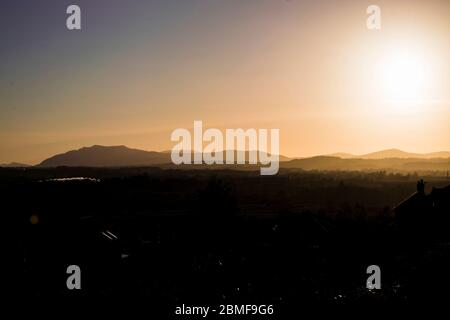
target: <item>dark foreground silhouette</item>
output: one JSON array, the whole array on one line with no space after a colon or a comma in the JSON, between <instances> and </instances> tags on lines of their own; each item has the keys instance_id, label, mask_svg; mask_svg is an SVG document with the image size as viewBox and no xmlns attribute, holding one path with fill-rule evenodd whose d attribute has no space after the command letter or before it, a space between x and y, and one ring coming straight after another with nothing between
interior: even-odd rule
<instances>
[{"instance_id":1,"label":"dark foreground silhouette","mask_svg":"<svg viewBox=\"0 0 450 320\"><path fill-rule=\"evenodd\" d=\"M428 197L415 175L388 175L382 172L362 173L282 171L277 176L263 177L254 172L165 170L148 168L113 169L58 168L54 169L0 169L1 191L7 200L8 212L22 215L24 226L24 289L27 296L143 298L160 307L170 316L179 304L274 304L274 318L279 318L302 305L314 304L379 305L390 303L414 303L418 301L447 301L450 296L447 289L450 284L450 250L448 196L447 177L425 177L428 188L436 187ZM74 264L80 266L82 273L82 290L68 290L66 286L66 267ZM381 269L381 290L368 290L366 268L377 264ZM428 199L423 206L403 201L416 191ZM401 213L396 216L393 209L396 205Z\"/></svg>"}]
</instances>

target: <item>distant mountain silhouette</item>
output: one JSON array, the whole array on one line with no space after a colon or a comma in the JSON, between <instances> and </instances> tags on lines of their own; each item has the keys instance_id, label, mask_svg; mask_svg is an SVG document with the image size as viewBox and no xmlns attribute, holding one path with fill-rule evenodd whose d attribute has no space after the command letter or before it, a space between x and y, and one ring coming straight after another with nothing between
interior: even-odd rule
<instances>
[{"instance_id":1,"label":"distant mountain silhouette","mask_svg":"<svg viewBox=\"0 0 450 320\"><path fill-rule=\"evenodd\" d=\"M434 170L445 171L450 170L450 152L437 152L425 154L410 153L395 149L390 149L359 156L343 153L338 153L333 156L320 156L305 158L293 159L280 155L280 167L285 168L295 168L307 170L394 170L412 172L418 170ZM129 148L125 146L105 146L95 145L90 147L86 147L53 156L41 162L38 167L51 167L64 166L73 167L77 166L86 167L118 167L141 166L172 166L171 155L169 151L159 152L142 150ZM234 150L235 160L239 153L245 153L246 163L250 155L259 151L238 151ZM9 164L8 167L21 166L21 164Z\"/></svg>"},{"instance_id":2,"label":"distant mountain silhouette","mask_svg":"<svg viewBox=\"0 0 450 320\"><path fill-rule=\"evenodd\" d=\"M150 151L145 151L136 149L132 149L125 146L105 146L95 145L90 147L86 147L76 150L69 151L65 153L53 156L41 162L38 166L45 167L68 166L79 166L102 167L135 166L146 166L170 163L170 154Z\"/></svg>"},{"instance_id":3,"label":"distant mountain silhouette","mask_svg":"<svg viewBox=\"0 0 450 320\"><path fill-rule=\"evenodd\" d=\"M0 164L0 167L6 167L10 168L19 167L28 167L31 165L15 162L10 162L12 163L4 164Z\"/></svg>"},{"instance_id":4,"label":"distant mountain silhouette","mask_svg":"<svg viewBox=\"0 0 450 320\"><path fill-rule=\"evenodd\" d=\"M338 157L344 159L357 159L355 158L364 159L377 159L400 158L408 158L421 159L444 158L450 158L450 152L446 151L429 153L411 153L407 152L397 149L386 149L388 150L383 150L362 155L355 155L347 153L335 153L328 156Z\"/></svg>"},{"instance_id":5,"label":"distant mountain silhouette","mask_svg":"<svg viewBox=\"0 0 450 320\"><path fill-rule=\"evenodd\" d=\"M258 159L259 155L259 151L258 150L246 151L234 150L234 158L237 159L238 155L242 157L244 155L247 162L250 156L250 155L254 156ZM279 155L279 162L284 162L292 160L291 158L281 155ZM226 159L226 155L227 150L221 152L223 152L223 158L224 160Z\"/></svg>"},{"instance_id":6,"label":"distant mountain silhouette","mask_svg":"<svg viewBox=\"0 0 450 320\"><path fill-rule=\"evenodd\" d=\"M357 158L358 156L348 153L345 153L341 152L339 153L335 153L327 155L328 156L332 157L336 157L340 158L345 159Z\"/></svg>"},{"instance_id":7,"label":"distant mountain silhouette","mask_svg":"<svg viewBox=\"0 0 450 320\"><path fill-rule=\"evenodd\" d=\"M138 166L152 166L172 164L170 151L157 152L153 151L147 151L136 149L132 149L125 146L105 146L95 145L91 147L86 147L53 156L41 162L38 166L43 167L71 166L102 167L115 167ZM245 153L245 158L248 161L250 153L258 153L258 151L234 151L235 159L239 153ZM288 161L291 159L281 155L279 158L280 161ZM192 152L192 160L194 154ZM226 158L224 153L224 160Z\"/></svg>"},{"instance_id":8,"label":"distant mountain silhouette","mask_svg":"<svg viewBox=\"0 0 450 320\"><path fill-rule=\"evenodd\" d=\"M282 168L293 168L307 170L336 170L340 171L359 170L390 170L406 172L423 171L427 171L431 170L436 171L450 171L450 158L419 159L415 158L393 158L371 159L354 158L350 159L344 159L339 157L325 156L314 157L301 159L297 159L287 162L283 162L281 165Z\"/></svg>"}]
</instances>

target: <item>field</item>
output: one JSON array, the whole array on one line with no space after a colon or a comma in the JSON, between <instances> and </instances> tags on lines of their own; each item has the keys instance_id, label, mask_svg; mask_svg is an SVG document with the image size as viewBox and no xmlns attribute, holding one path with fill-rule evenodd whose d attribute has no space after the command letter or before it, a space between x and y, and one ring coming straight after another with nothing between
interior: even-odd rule
<instances>
[{"instance_id":1,"label":"field","mask_svg":"<svg viewBox=\"0 0 450 320\"><path fill-rule=\"evenodd\" d=\"M24 245L25 293L30 296L138 297L147 298L171 314L175 306L183 304L273 304L279 316L302 304L362 304L409 303L426 299L448 299L450 256L450 239L447 225L425 223L429 219L424 212L423 225L405 228L397 221L393 208L416 190L417 175L387 174L383 172L316 172L282 169L278 176L261 176L256 172L224 170L164 170L156 168L73 168L29 169L0 169L2 193L8 201L8 211L22 216L25 230ZM66 266L78 264L83 272L81 291L66 289ZM366 268L377 264L381 269L382 290L368 290ZM422 177L428 182L427 191L450 184L448 177ZM105 236L106 231L115 236Z\"/></svg>"}]
</instances>

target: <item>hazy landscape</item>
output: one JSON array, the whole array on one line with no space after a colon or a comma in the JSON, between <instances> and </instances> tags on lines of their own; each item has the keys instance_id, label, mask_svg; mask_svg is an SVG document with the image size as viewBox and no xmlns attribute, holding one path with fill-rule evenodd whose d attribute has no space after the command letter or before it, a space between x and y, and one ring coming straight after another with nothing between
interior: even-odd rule
<instances>
[{"instance_id":1,"label":"hazy landscape","mask_svg":"<svg viewBox=\"0 0 450 320\"><path fill-rule=\"evenodd\" d=\"M445 176L450 169L450 152L437 152L425 154L410 153L395 149L390 149L359 156L338 153L326 156L318 156L307 158L290 158L279 154L280 168L327 171L380 171L404 173L410 173ZM183 165L177 166L172 164L170 152L160 152L132 149L125 146L105 146L95 145L56 155L44 160L35 166L40 168L65 166L66 167L135 167L156 166L164 168L196 169L199 165ZM220 169L229 168L233 169L256 170L259 166L253 165L219 165L209 166L205 164L202 168ZM28 165L17 163L12 163L0 166L1 167L25 167ZM248 164L249 153L259 151L233 151L236 153L243 153Z\"/></svg>"},{"instance_id":2,"label":"hazy landscape","mask_svg":"<svg viewBox=\"0 0 450 320\"><path fill-rule=\"evenodd\" d=\"M448 298L446 287L450 282L447 271L450 266L448 200L443 212L425 209L420 212L420 222L411 224L398 219L394 208L416 191L417 180L422 177L427 181L426 194L450 184L448 176L433 173L427 176L379 171L307 171L293 167L281 168L278 176L262 177L256 170L234 170L230 168L210 170L152 166L105 167L67 166L53 167L38 166L29 168L0 168L1 191L14 205L8 209L22 216L26 228L24 269L28 295L45 297L81 295L86 297L99 296L151 299L153 308L168 315L180 300L186 303L255 303L274 304L278 311L276 318L283 318L292 313L299 298L305 303L333 305L372 305L383 306L393 302L401 304L422 301L440 301ZM68 292L65 288L64 265L75 261L85 270L82 292ZM365 290L366 266L377 263L384 270L382 291Z\"/></svg>"},{"instance_id":3,"label":"hazy landscape","mask_svg":"<svg viewBox=\"0 0 450 320\"><path fill-rule=\"evenodd\" d=\"M0 37L0 187L2 214L21 219L23 230L18 238L24 253L22 288L24 307L37 315L31 304L51 305L46 314L63 299L71 305L60 317L88 302L109 302L103 311L115 311L129 302L145 306L142 318L187 320L202 319L296 319L304 317L305 306L328 311L330 306L365 308L359 317L393 306L419 306L430 302L447 308L450 296L450 0L385 0L375 3L356 0L79 0L72 2L52 0L0 1ZM216 309L207 315L176 314L181 306ZM260 315L260 307L273 306L273 314ZM234 314L219 315L230 305ZM130 306L126 317L133 319Z\"/></svg>"}]
</instances>

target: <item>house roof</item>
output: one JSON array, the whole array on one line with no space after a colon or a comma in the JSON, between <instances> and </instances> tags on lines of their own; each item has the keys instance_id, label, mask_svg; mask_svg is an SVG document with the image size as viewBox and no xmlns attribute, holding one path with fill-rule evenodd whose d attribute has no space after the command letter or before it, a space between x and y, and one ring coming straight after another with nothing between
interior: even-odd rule
<instances>
[{"instance_id":1,"label":"house roof","mask_svg":"<svg viewBox=\"0 0 450 320\"><path fill-rule=\"evenodd\" d=\"M396 212L403 211L409 211L416 210L425 206L427 206L431 204L431 202L429 198L426 194L419 192L415 192L409 197L397 205L394 209Z\"/></svg>"}]
</instances>

